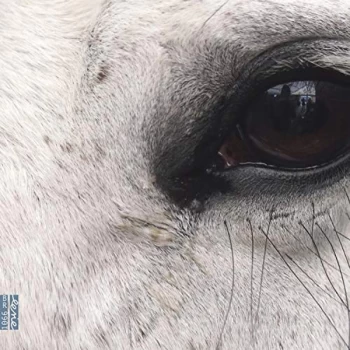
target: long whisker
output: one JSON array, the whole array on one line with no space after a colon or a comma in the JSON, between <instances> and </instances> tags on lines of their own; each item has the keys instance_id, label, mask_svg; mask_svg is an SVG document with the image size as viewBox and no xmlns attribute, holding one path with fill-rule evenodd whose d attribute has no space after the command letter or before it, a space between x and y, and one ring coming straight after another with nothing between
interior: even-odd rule
<instances>
[{"instance_id":1,"label":"long whisker","mask_svg":"<svg viewBox=\"0 0 350 350\"><path fill-rule=\"evenodd\" d=\"M344 247L340 238L340 236L345 236L341 234L340 234L336 228L336 227L332 218L329 212L328 211L328 216L332 225L334 231L337 237L342 250L348 266L350 269L350 265L348 257L345 251Z\"/></svg>"},{"instance_id":2,"label":"long whisker","mask_svg":"<svg viewBox=\"0 0 350 350\"><path fill-rule=\"evenodd\" d=\"M335 298L325 289L320 286L305 270L292 258L287 254L286 253L286 257L293 262L293 263L308 279L316 286L332 299L339 304L343 306L343 305L339 300Z\"/></svg>"},{"instance_id":3,"label":"long whisker","mask_svg":"<svg viewBox=\"0 0 350 350\"><path fill-rule=\"evenodd\" d=\"M260 229L261 231L272 246L276 251L288 268L291 272L297 279L305 289L314 301L317 304L321 311L327 319L342 341L346 346L349 349L348 345L342 336L337 329L332 320L327 314L321 305L314 296L308 288L288 263L287 261L282 254L268 236L262 229Z\"/></svg>"},{"instance_id":4,"label":"long whisker","mask_svg":"<svg viewBox=\"0 0 350 350\"><path fill-rule=\"evenodd\" d=\"M346 239L350 241L350 238L346 236L337 230L333 220L329 212L328 211L328 216L331 222L333 228L336 233Z\"/></svg>"},{"instance_id":5,"label":"long whisker","mask_svg":"<svg viewBox=\"0 0 350 350\"><path fill-rule=\"evenodd\" d=\"M316 224L327 240L330 245L336 260L339 270L341 277L344 290L345 297L347 310L348 318L348 346L350 346L350 316L349 303L347 291L345 282L340 263L339 262L338 258L333 245L332 243L326 234L318 223L316 223Z\"/></svg>"},{"instance_id":6,"label":"long whisker","mask_svg":"<svg viewBox=\"0 0 350 350\"><path fill-rule=\"evenodd\" d=\"M266 239L265 241L263 257L262 268L260 282L258 297L257 310L256 309L255 320L255 324L257 321L260 305L261 299L262 288L264 273L266 257L267 248L268 240ZM270 216L267 231L267 235L269 234L270 228L271 225L273 212L274 211L273 208L270 212Z\"/></svg>"},{"instance_id":7,"label":"long whisker","mask_svg":"<svg viewBox=\"0 0 350 350\"><path fill-rule=\"evenodd\" d=\"M226 221L225 219L224 224L228 235L231 252L232 266L232 278L231 291L230 298L227 311L225 316L224 321L222 328L220 332L219 339L216 348L218 350L220 347L222 340L223 334L228 318L228 316L232 306L233 297L233 293L235 282L235 267L234 256L232 240L228 226Z\"/></svg>"},{"instance_id":8,"label":"long whisker","mask_svg":"<svg viewBox=\"0 0 350 350\"><path fill-rule=\"evenodd\" d=\"M345 236L345 235L340 232L337 230L334 231L340 236L349 241L350 241L350 238Z\"/></svg>"},{"instance_id":9,"label":"long whisker","mask_svg":"<svg viewBox=\"0 0 350 350\"><path fill-rule=\"evenodd\" d=\"M307 233L312 241L314 247L320 260L322 267L329 282L332 288L344 306L346 306L346 304L342 297L341 297L339 293L335 287L329 276L327 269L325 267L318 248L314 239L310 233L301 221L299 223L304 229Z\"/></svg>"},{"instance_id":10,"label":"long whisker","mask_svg":"<svg viewBox=\"0 0 350 350\"><path fill-rule=\"evenodd\" d=\"M209 21L229 2L229 0L226 0L225 2L216 9L212 15L208 18L207 19L203 24L200 29L201 31Z\"/></svg>"},{"instance_id":11,"label":"long whisker","mask_svg":"<svg viewBox=\"0 0 350 350\"><path fill-rule=\"evenodd\" d=\"M348 193L346 189L345 190L345 186L343 189L344 191L349 204L350 204L350 198ZM346 212L346 215L350 221L350 217L349 213Z\"/></svg>"},{"instance_id":12,"label":"long whisker","mask_svg":"<svg viewBox=\"0 0 350 350\"><path fill-rule=\"evenodd\" d=\"M319 258L326 264L331 268L337 271L339 271L338 268L333 265L323 258L318 256L310 247L306 247L311 253ZM280 226L296 239L299 243L304 244L301 240L292 233L288 228L283 225ZM343 272L344 276L346 276L350 278L350 275L347 274Z\"/></svg>"}]
</instances>

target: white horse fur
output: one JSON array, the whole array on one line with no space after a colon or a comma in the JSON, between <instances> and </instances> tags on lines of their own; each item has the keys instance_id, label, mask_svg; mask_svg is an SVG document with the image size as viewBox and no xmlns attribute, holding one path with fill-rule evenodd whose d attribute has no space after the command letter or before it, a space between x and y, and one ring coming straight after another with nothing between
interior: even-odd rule
<instances>
[{"instance_id":1,"label":"white horse fur","mask_svg":"<svg viewBox=\"0 0 350 350\"><path fill-rule=\"evenodd\" d=\"M350 74L350 2L345 0L228 0L118 0L0 0L0 294L20 294L19 331L0 331L0 349L192 349L347 349L349 330L347 292L350 288L350 271L345 254L350 249L349 241L334 231L347 235L349 203L346 196L349 185L347 171L338 172L336 182L325 176L297 191L287 190L293 180L279 174L267 175L259 170L245 169L244 179L233 184L237 190L214 194L180 207L158 186L155 165L166 172L175 162L161 153L193 128L204 113L218 102L225 87L233 86L250 61L271 49L271 58L278 67L288 67L290 57L274 58L272 49L290 42L307 42L292 59ZM310 52L307 41L325 42ZM314 245L302 224L314 237ZM322 227L332 246L316 224ZM179 152L188 151L180 145Z\"/></svg>"}]
</instances>

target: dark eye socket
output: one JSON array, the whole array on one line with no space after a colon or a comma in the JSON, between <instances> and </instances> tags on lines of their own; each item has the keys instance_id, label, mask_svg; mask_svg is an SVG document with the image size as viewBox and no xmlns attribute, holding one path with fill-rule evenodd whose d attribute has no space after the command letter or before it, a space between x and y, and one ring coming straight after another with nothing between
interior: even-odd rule
<instances>
[{"instance_id":1,"label":"dark eye socket","mask_svg":"<svg viewBox=\"0 0 350 350\"><path fill-rule=\"evenodd\" d=\"M224 162L224 168L230 168L246 163L262 163L273 166L286 168L301 169L318 166L328 163L347 152L350 148L350 87L323 81L314 81L294 81L272 87L259 95L249 107L246 113L236 125L233 131L219 150L219 154Z\"/></svg>"}]
</instances>

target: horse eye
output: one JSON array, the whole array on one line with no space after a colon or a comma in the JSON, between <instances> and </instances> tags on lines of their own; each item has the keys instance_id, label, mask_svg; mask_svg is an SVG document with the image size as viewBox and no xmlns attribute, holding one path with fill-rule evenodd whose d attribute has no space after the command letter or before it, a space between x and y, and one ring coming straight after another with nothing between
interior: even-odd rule
<instances>
[{"instance_id":1,"label":"horse eye","mask_svg":"<svg viewBox=\"0 0 350 350\"><path fill-rule=\"evenodd\" d=\"M256 98L249 108L245 116L241 119L220 149L219 154L224 162L224 168L230 168L246 163L263 163L274 166L286 168L305 168L317 166L330 162L343 154L350 149L350 87L322 81L295 81L272 87Z\"/></svg>"}]
</instances>

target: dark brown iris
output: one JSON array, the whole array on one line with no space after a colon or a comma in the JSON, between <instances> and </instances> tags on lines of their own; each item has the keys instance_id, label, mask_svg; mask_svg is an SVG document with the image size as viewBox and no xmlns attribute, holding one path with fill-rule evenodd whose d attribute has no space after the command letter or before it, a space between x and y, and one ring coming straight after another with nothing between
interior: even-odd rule
<instances>
[{"instance_id":1,"label":"dark brown iris","mask_svg":"<svg viewBox=\"0 0 350 350\"><path fill-rule=\"evenodd\" d=\"M273 87L257 98L249 110L245 118L240 122L221 148L219 154L225 162L227 168L236 166L243 163L252 162L262 162L272 165L294 168L300 168L314 166L330 161L347 150L350 145L350 87L325 82L309 81L296 81Z\"/></svg>"}]
</instances>

